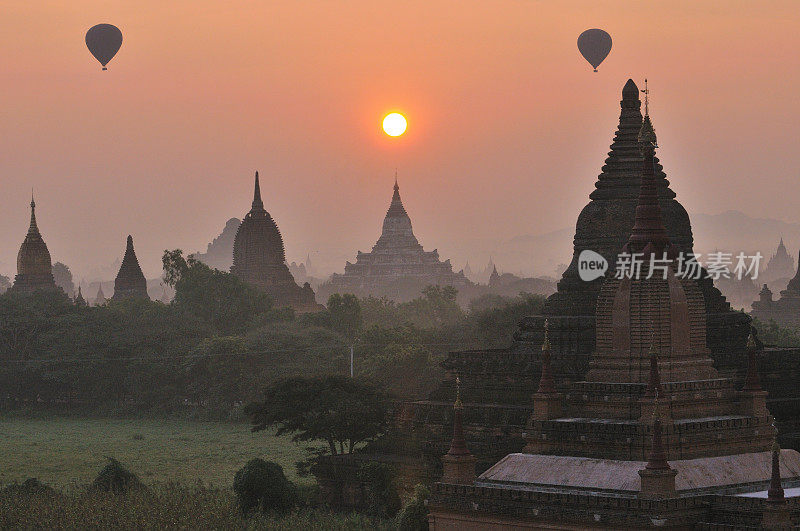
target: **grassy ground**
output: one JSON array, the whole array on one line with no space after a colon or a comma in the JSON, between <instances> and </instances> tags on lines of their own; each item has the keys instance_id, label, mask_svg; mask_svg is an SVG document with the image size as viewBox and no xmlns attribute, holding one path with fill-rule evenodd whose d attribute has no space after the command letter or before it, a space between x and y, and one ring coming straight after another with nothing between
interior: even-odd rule
<instances>
[{"instance_id":1,"label":"grassy ground","mask_svg":"<svg viewBox=\"0 0 800 531\"><path fill-rule=\"evenodd\" d=\"M218 487L231 487L235 471L257 456L280 464L291 481L310 484L314 478L297 478L294 463L303 457L303 445L292 443L288 437L277 437L265 432L251 433L247 424L166 420L77 419L71 418L35 419L0 418L0 486L33 477L53 486L62 487L88 484L107 462L105 456L115 457L146 483L174 481L186 485L202 482Z\"/></svg>"}]
</instances>

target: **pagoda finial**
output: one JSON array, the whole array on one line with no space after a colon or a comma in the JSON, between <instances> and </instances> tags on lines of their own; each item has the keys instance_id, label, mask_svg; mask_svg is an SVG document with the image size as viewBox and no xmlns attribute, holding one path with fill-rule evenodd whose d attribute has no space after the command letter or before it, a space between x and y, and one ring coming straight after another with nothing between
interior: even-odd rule
<instances>
[{"instance_id":1,"label":"pagoda finial","mask_svg":"<svg viewBox=\"0 0 800 531\"><path fill-rule=\"evenodd\" d=\"M456 377L457 395L454 404L454 425L453 438L447 455L454 456L465 456L470 455L470 453L466 446L463 430L463 406L460 395L460 377Z\"/></svg>"},{"instance_id":2,"label":"pagoda finial","mask_svg":"<svg viewBox=\"0 0 800 531\"><path fill-rule=\"evenodd\" d=\"M127 236L126 247L126 251L133 251L133 240L131 235L129 235Z\"/></svg>"},{"instance_id":3,"label":"pagoda finial","mask_svg":"<svg viewBox=\"0 0 800 531\"><path fill-rule=\"evenodd\" d=\"M658 399L659 395L657 390L655 397L653 416L653 434L651 450L646 467L649 470L667 470L671 468L667 460L667 456L663 446L661 419L660 419Z\"/></svg>"},{"instance_id":4,"label":"pagoda finial","mask_svg":"<svg viewBox=\"0 0 800 531\"><path fill-rule=\"evenodd\" d=\"M549 339L549 322L546 318L544 325L544 338L542 346L541 369L539 387L537 393L550 394L554 394L557 392L552 374L551 361L551 347Z\"/></svg>"},{"instance_id":5,"label":"pagoda finial","mask_svg":"<svg viewBox=\"0 0 800 531\"><path fill-rule=\"evenodd\" d=\"M649 116L649 95L648 82L646 77L645 80L645 88L640 91L644 93L645 97L644 101L645 105L645 116Z\"/></svg>"},{"instance_id":6,"label":"pagoda finial","mask_svg":"<svg viewBox=\"0 0 800 531\"><path fill-rule=\"evenodd\" d=\"M653 254L660 258L663 252L672 252L669 238L663 222L655 173L655 150L657 143L655 132L648 114L644 119L638 137L641 152L643 156L640 193L635 213L635 221L629 239L623 250L630 253L640 252L646 255Z\"/></svg>"},{"instance_id":7,"label":"pagoda finial","mask_svg":"<svg viewBox=\"0 0 800 531\"><path fill-rule=\"evenodd\" d=\"M395 172L395 179L394 188L395 190L399 190L398 181L398 171L396 167Z\"/></svg>"},{"instance_id":8,"label":"pagoda finial","mask_svg":"<svg viewBox=\"0 0 800 531\"><path fill-rule=\"evenodd\" d=\"M772 448L772 460L771 479L768 494L768 501L784 501L784 490L782 486L780 471L780 449L776 433Z\"/></svg>"},{"instance_id":9,"label":"pagoda finial","mask_svg":"<svg viewBox=\"0 0 800 531\"><path fill-rule=\"evenodd\" d=\"M748 359L747 373L743 389L745 391L761 391L760 377L759 377L756 354L757 347L751 327L746 346L747 349Z\"/></svg>"},{"instance_id":10,"label":"pagoda finial","mask_svg":"<svg viewBox=\"0 0 800 531\"><path fill-rule=\"evenodd\" d=\"M658 352L655 346L655 333L653 333L649 350L650 364L650 370L648 382L648 386L645 397L650 398L657 398L659 394L661 385L660 380L660 374L658 362Z\"/></svg>"},{"instance_id":11,"label":"pagoda finial","mask_svg":"<svg viewBox=\"0 0 800 531\"><path fill-rule=\"evenodd\" d=\"M31 200L30 204L31 212L30 224L28 234L34 234L38 233L38 228L35 213L35 208L36 206L33 193L33 188L32 191Z\"/></svg>"},{"instance_id":12,"label":"pagoda finial","mask_svg":"<svg viewBox=\"0 0 800 531\"><path fill-rule=\"evenodd\" d=\"M254 197L252 205L252 210L263 210L263 202L261 196L259 177L258 171L256 171L255 174Z\"/></svg>"}]
</instances>

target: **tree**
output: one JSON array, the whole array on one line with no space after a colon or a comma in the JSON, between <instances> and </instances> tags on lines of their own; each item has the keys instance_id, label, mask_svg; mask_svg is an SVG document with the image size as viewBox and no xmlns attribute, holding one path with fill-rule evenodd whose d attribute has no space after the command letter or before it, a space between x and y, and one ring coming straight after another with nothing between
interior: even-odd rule
<instances>
[{"instance_id":1,"label":"tree","mask_svg":"<svg viewBox=\"0 0 800 531\"><path fill-rule=\"evenodd\" d=\"M296 442L322 441L326 443L331 454L352 453L358 444L373 440L386 431L389 418L389 397L373 386L344 376L325 376L316 378L300 377L287 378L278 381L266 389L263 402L249 404L245 409L245 413L249 418L254 432L277 426L276 435L293 434L292 440Z\"/></svg>"},{"instance_id":2,"label":"tree","mask_svg":"<svg viewBox=\"0 0 800 531\"><path fill-rule=\"evenodd\" d=\"M0 294L5 293L12 285L10 280L9 277L0 274Z\"/></svg>"},{"instance_id":3,"label":"tree","mask_svg":"<svg viewBox=\"0 0 800 531\"><path fill-rule=\"evenodd\" d=\"M298 496L296 488L286 477L281 466L275 463L256 458L248 462L244 467L237 471L234 477L233 489L237 496L241 511L246 516L253 511L260 508L264 512L274 511L280 513L285 513L298 504Z\"/></svg>"},{"instance_id":4,"label":"tree","mask_svg":"<svg viewBox=\"0 0 800 531\"><path fill-rule=\"evenodd\" d=\"M186 378L186 389L191 400L198 403L209 402L230 407L236 402L247 397L242 395L244 391L242 383L247 372L245 355L246 351L244 338L237 336L232 337L214 337L205 339L193 348L183 364Z\"/></svg>"},{"instance_id":5,"label":"tree","mask_svg":"<svg viewBox=\"0 0 800 531\"><path fill-rule=\"evenodd\" d=\"M291 316L282 311L274 312L272 300L267 294L243 282L234 275L214 269L191 257L184 259L181 250L164 251L162 259L165 283L175 288L176 292L173 302L179 309L199 318L209 325L211 335L235 335L244 332L254 324L283 319Z\"/></svg>"},{"instance_id":6,"label":"tree","mask_svg":"<svg viewBox=\"0 0 800 531\"><path fill-rule=\"evenodd\" d=\"M31 358L36 349L38 340L41 334L53 327L55 318L62 315L73 313L77 310L67 296L59 290L43 290L30 293L7 292L0 297L0 360L23 360Z\"/></svg>"},{"instance_id":7,"label":"tree","mask_svg":"<svg viewBox=\"0 0 800 531\"><path fill-rule=\"evenodd\" d=\"M545 300L544 296L521 292L517 298L497 298L493 295L481 297L471 302L470 320L477 340L480 344L489 347L498 347L508 345L520 321L526 316L540 314Z\"/></svg>"},{"instance_id":8,"label":"tree","mask_svg":"<svg viewBox=\"0 0 800 531\"><path fill-rule=\"evenodd\" d=\"M353 341L362 326L362 321L361 308L358 300L356 296L352 294L342 294L335 293L330 296L328 300L327 309L330 314L331 324L332 329L344 335L349 341Z\"/></svg>"},{"instance_id":9,"label":"tree","mask_svg":"<svg viewBox=\"0 0 800 531\"><path fill-rule=\"evenodd\" d=\"M55 284L67 294L67 296L72 297L75 291L75 287L73 283L73 276L68 266L60 262L57 262L52 265L52 273L54 278Z\"/></svg>"}]
</instances>

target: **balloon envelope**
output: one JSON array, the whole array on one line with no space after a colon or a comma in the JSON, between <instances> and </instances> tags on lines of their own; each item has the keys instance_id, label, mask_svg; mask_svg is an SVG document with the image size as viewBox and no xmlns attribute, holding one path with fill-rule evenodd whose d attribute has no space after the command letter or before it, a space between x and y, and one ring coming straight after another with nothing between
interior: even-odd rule
<instances>
[{"instance_id":1,"label":"balloon envelope","mask_svg":"<svg viewBox=\"0 0 800 531\"><path fill-rule=\"evenodd\" d=\"M602 29L589 29L580 34L577 42L579 50L582 55L592 66L596 72L598 67L608 55L612 47L612 40L610 35Z\"/></svg>"},{"instance_id":2,"label":"balloon envelope","mask_svg":"<svg viewBox=\"0 0 800 531\"><path fill-rule=\"evenodd\" d=\"M92 54L101 64L106 71L106 64L113 58L120 48L122 43L122 33L117 27L110 24L98 24L89 29L86 34L85 41L88 48Z\"/></svg>"}]
</instances>

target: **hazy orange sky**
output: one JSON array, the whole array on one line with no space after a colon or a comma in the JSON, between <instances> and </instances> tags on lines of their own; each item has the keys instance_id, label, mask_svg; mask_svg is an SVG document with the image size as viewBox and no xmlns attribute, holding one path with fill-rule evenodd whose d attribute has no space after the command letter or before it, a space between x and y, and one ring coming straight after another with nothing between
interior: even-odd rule
<instances>
[{"instance_id":1,"label":"hazy orange sky","mask_svg":"<svg viewBox=\"0 0 800 531\"><path fill-rule=\"evenodd\" d=\"M399 168L401 193L421 243L462 267L465 257L482 266L494 241L573 226L606 156L618 118L620 91L627 78L650 79L652 117L659 136L660 156L676 193L690 214L738 209L754 215L800 222L797 152L800 117L800 19L796 1L543 2L524 0L222 2L218 0L122 1L5 0L0 18L0 110L0 172L0 273L14 275L16 254L27 228L30 188L35 187L39 225L54 259L71 265L78 278L123 256L126 234L132 234L146 275L157 276L163 249L203 250L230 217L242 217L250 207L253 170L260 169L265 205L282 229L289 261L306 257L337 271L376 241L390 197L395 166ZM101 21L117 25L125 35L122 48L105 73L84 46L85 30ZM614 49L595 75L576 49L577 35L589 27L605 28L614 38ZM410 124L406 136L393 140L380 131L381 116L394 109L405 113Z\"/></svg>"}]
</instances>

